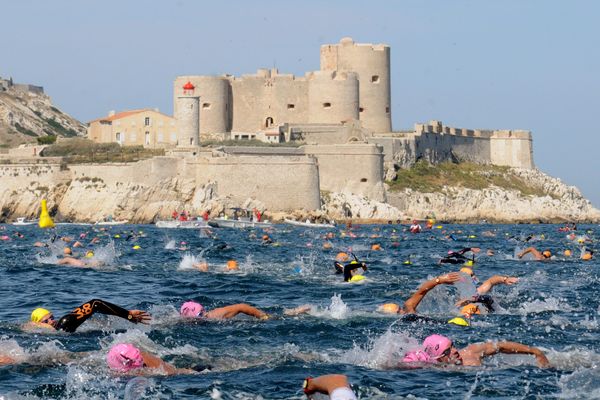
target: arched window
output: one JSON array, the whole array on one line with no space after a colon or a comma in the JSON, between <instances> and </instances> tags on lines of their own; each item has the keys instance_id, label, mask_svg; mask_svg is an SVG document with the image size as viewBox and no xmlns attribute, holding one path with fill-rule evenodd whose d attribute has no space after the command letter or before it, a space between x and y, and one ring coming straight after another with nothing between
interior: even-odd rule
<instances>
[{"instance_id":1,"label":"arched window","mask_svg":"<svg viewBox=\"0 0 600 400\"><path fill-rule=\"evenodd\" d=\"M265 121L265 127L271 127L274 123L274 121L272 117L267 117Z\"/></svg>"}]
</instances>

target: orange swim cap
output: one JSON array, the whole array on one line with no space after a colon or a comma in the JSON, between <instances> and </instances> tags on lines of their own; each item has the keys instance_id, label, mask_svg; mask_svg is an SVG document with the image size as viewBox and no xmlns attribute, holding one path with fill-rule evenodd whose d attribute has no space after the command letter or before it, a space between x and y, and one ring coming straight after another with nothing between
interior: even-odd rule
<instances>
[{"instance_id":1,"label":"orange swim cap","mask_svg":"<svg viewBox=\"0 0 600 400\"><path fill-rule=\"evenodd\" d=\"M546 250L542 252L543 256L547 258L550 258L552 254L551 253L549 250Z\"/></svg>"},{"instance_id":2,"label":"orange swim cap","mask_svg":"<svg viewBox=\"0 0 600 400\"><path fill-rule=\"evenodd\" d=\"M71 255L72 253L71 249L69 247L65 247L63 250L63 253L66 255Z\"/></svg>"},{"instance_id":3,"label":"orange swim cap","mask_svg":"<svg viewBox=\"0 0 600 400\"><path fill-rule=\"evenodd\" d=\"M237 262L234 260L231 260L227 261L227 269L230 270L237 270L238 268Z\"/></svg>"},{"instance_id":4,"label":"orange swim cap","mask_svg":"<svg viewBox=\"0 0 600 400\"><path fill-rule=\"evenodd\" d=\"M567 256L571 256L572 254L571 250L568 249L564 251L564 255Z\"/></svg>"},{"instance_id":5,"label":"orange swim cap","mask_svg":"<svg viewBox=\"0 0 600 400\"><path fill-rule=\"evenodd\" d=\"M332 248L332 244L330 242L326 242L323 244L323 248L325 249L329 249Z\"/></svg>"},{"instance_id":6,"label":"orange swim cap","mask_svg":"<svg viewBox=\"0 0 600 400\"><path fill-rule=\"evenodd\" d=\"M460 311L463 316L469 317L472 315L481 313L479 307L475 304L469 304L463 307L462 307Z\"/></svg>"},{"instance_id":7,"label":"orange swim cap","mask_svg":"<svg viewBox=\"0 0 600 400\"><path fill-rule=\"evenodd\" d=\"M348 261L349 257L349 255L348 254L344 252L341 252L336 255L335 260L339 262L343 262Z\"/></svg>"},{"instance_id":8,"label":"orange swim cap","mask_svg":"<svg viewBox=\"0 0 600 400\"><path fill-rule=\"evenodd\" d=\"M586 253L581 256L582 261L583 260L591 260L592 258L592 254L588 253Z\"/></svg>"},{"instance_id":9,"label":"orange swim cap","mask_svg":"<svg viewBox=\"0 0 600 400\"><path fill-rule=\"evenodd\" d=\"M473 276L473 271L472 269L467 267L464 267L460 269L460 272L464 273L468 275Z\"/></svg>"},{"instance_id":10,"label":"orange swim cap","mask_svg":"<svg viewBox=\"0 0 600 400\"><path fill-rule=\"evenodd\" d=\"M386 313L394 314L398 313L398 312L400 308L398 304L392 303L387 303L380 306L379 307L379 311Z\"/></svg>"},{"instance_id":11,"label":"orange swim cap","mask_svg":"<svg viewBox=\"0 0 600 400\"><path fill-rule=\"evenodd\" d=\"M374 244L371 246L371 250L377 251L381 250L381 246L378 244Z\"/></svg>"}]
</instances>

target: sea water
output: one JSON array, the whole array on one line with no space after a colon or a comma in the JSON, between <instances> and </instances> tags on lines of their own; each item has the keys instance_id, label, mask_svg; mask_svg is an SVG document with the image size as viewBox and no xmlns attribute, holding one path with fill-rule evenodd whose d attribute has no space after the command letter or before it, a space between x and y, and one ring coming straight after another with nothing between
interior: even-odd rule
<instances>
[{"instance_id":1,"label":"sea water","mask_svg":"<svg viewBox=\"0 0 600 400\"><path fill-rule=\"evenodd\" d=\"M599 398L600 394L599 262L579 260L581 244L560 232L557 225L449 225L411 235L403 225L361 226L333 229L334 238L324 238L325 232L277 224L269 231L216 229L212 231L161 229L145 225L114 226L104 230L88 226L60 226L54 230L0 225L10 240L0 242L0 355L11 355L19 364L0 367L0 399L303 399L301 387L304 377L335 373L346 374L360 399ZM445 323L459 313L453 303L474 289L467 279L454 287L441 285L428 294L417 310L429 320L410 322L377 311L379 304L405 301L423 281L460 267L437 263L449 251L465 247L480 247L474 270L480 282L495 274L518 276L520 283L510 286L498 285L492 292L498 312L474 317L470 328ZM435 333L449 336L458 347L487 340L510 340L540 347L547 355L553 367L540 370L531 356L499 355L485 360L483 367L403 369L397 366L405 351L415 349L426 336ZM134 325L116 317L94 316L72 334L20 329L35 307L49 308L57 318L92 298L100 298L130 309L148 310L154 318L149 325ZM108 370L104 360L108 349L119 342L130 342L182 368L193 367L203 372L192 375L138 377L117 375ZM244 302L255 306L274 316L265 322L241 315L228 321L186 322L177 315L181 303L188 300L200 302L208 309ZM352 252L369 266L365 279L357 284L343 283L341 275L334 275L333 260L338 252ZM99 267L83 268L55 265L65 244L60 237L80 238L85 247L72 249L80 255L93 248ZM515 259L516 252L530 245L554 252L555 258L547 262ZM578 235L586 235L589 247L597 246L597 226L579 226ZM312 306L307 314L288 316L284 311L303 305ZM200 261L209 263L208 273L197 270L193 265ZM261 245L261 236L267 232L275 244ZM226 261L237 260L239 270L228 271ZM51 244L48 248L32 247L37 240ZM574 257L562 256L564 249L572 249ZM370 251L372 244L380 244L381 251ZM96 244L89 244L93 236L101 240Z\"/></svg>"}]
</instances>

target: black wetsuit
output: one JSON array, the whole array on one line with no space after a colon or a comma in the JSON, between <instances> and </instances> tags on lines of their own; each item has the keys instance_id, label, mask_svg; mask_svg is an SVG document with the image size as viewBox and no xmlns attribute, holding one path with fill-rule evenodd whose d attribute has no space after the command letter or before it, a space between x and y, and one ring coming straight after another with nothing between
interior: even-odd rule
<instances>
[{"instance_id":1,"label":"black wetsuit","mask_svg":"<svg viewBox=\"0 0 600 400\"><path fill-rule=\"evenodd\" d=\"M440 263L458 264L462 264L470 259L465 256L463 254L472 250L472 248L465 248L457 252L452 252L447 255L440 260Z\"/></svg>"},{"instance_id":2,"label":"black wetsuit","mask_svg":"<svg viewBox=\"0 0 600 400\"><path fill-rule=\"evenodd\" d=\"M334 265L336 270L336 274L344 274L344 281L347 282L352 278L352 271L359 268L362 268L366 270L366 265L364 262L352 261L351 263L347 264L344 266L338 262L334 262Z\"/></svg>"},{"instance_id":3,"label":"black wetsuit","mask_svg":"<svg viewBox=\"0 0 600 400\"><path fill-rule=\"evenodd\" d=\"M78 327L96 312L103 314L114 315L128 320L131 322L137 323L137 321L132 319L132 317L126 309L100 299L93 299L78 307L69 313L60 318L55 326L56 330L61 330L67 332L75 332Z\"/></svg>"},{"instance_id":4,"label":"black wetsuit","mask_svg":"<svg viewBox=\"0 0 600 400\"><path fill-rule=\"evenodd\" d=\"M495 311L494 306L493 307L494 302L493 298L489 295L476 295L471 299L469 300L467 304L469 304L478 303L484 306L488 312L493 312Z\"/></svg>"}]
</instances>

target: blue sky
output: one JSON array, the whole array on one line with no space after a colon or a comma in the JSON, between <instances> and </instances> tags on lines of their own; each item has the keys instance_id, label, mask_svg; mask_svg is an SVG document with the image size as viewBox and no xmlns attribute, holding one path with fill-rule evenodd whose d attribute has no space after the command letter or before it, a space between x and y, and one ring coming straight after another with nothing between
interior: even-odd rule
<instances>
[{"instance_id":1,"label":"blue sky","mask_svg":"<svg viewBox=\"0 0 600 400\"><path fill-rule=\"evenodd\" d=\"M258 67L276 67L282 72L300 75L319 68L319 46L349 36L358 42L385 43L391 46L393 127L398 130L412 127L414 123L437 119L451 126L472 128L527 129L534 133L534 155L537 168L578 187L596 206L600 206L600 126L598 116L600 109L600 2L539 0L471 1L381 1L231 1L227 2L179 1L105 0L101 2L56 0L52 1L1 1L0 45L0 77L11 76L18 82L42 85L60 108L84 122L105 115L107 111L156 106L166 113L172 113L172 81L178 74L252 74Z\"/></svg>"}]
</instances>

